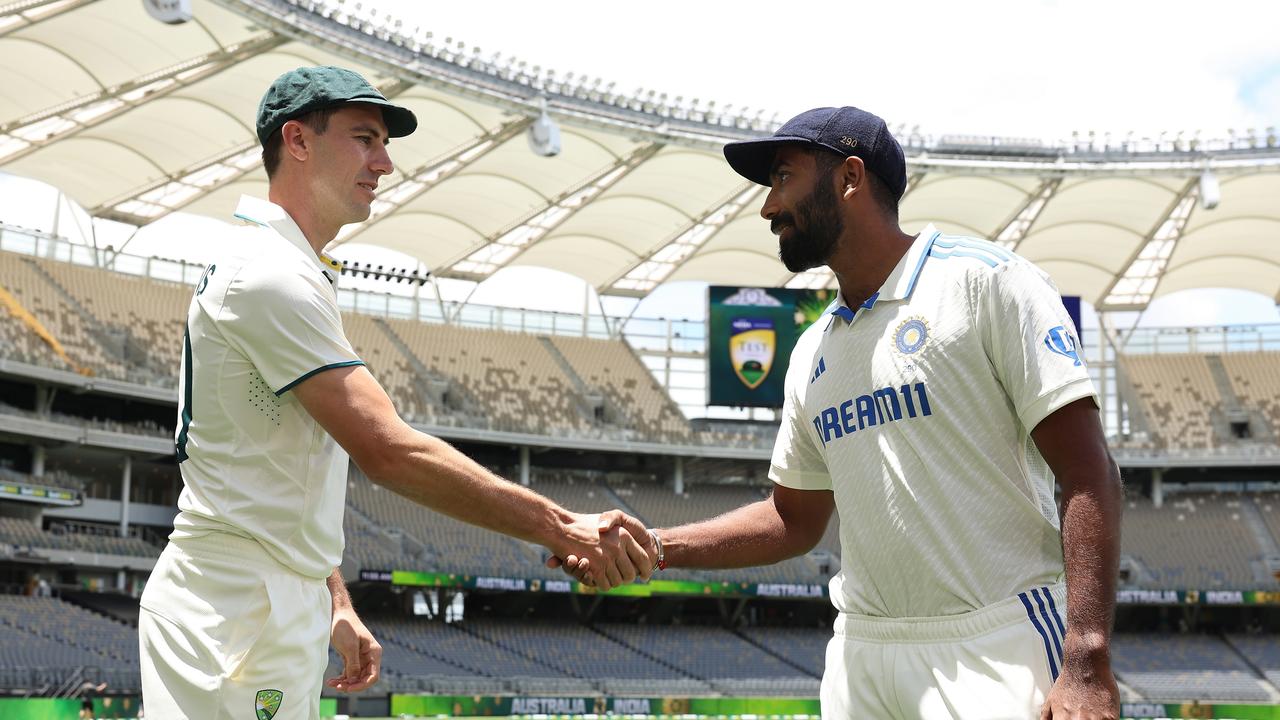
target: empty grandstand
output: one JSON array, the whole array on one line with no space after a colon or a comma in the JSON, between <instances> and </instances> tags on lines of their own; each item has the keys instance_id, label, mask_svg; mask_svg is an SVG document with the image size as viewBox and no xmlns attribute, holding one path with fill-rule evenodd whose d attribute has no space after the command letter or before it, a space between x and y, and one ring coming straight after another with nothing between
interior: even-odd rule
<instances>
[{"instance_id":1,"label":"empty grandstand","mask_svg":"<svg viewBox=\"0 0 1280 720\"><path fill-rule=\"evenodd\" d=\"M765 497L769 424L687 420L626 339L499 330L349 311L343 321L352 341L408 420L466 443L493 437L506 446L475 446L497 471L575 510L620 508L658 526L707 518ZM19 310L5 318L0 360L12 360L0 412L38 444L7 446L3 479L17 488L64 490L72 506L0 500L0 545L9 556L81 565L75 585L135 593L161 545L177 472L159 459L172 431L172 356L143 352L178 327L188 291L183 285L0 251L0 282L50 336L69 339L51 344ZM803 611L813 624L804 628L755 623L777 612L759 598L740 614L696 613L681 626L574 613L569 623L489 608L492 594L473 583L427 599L437 609L424 618L384 609L373 625L385 642L388 690L415 693L576 693L644 696L659 682L692 695L809 696L815 693L828 634L818 605ZM1178 473L1227 452L1268 458L1274 434L1274 351L1246 349L1212 353L1144 353L1139 347L1111 364L1128 432L1115 431L1118 451L1136 457L1123 531L1124 588L1145 592L1231 593L1280 590L1280 486L1265 474L1199 486ZM504 578L489 585L557 581L542 549L483 531L414 506L371 483L354 467L348 485L346 573L367 577L365 593L377 598L392 571L446 578ZM1198 633L1193 619L1185 633L1126 633L1116 642L1116 667L1128 698L1155 702L1183 698L1266 701L1278 696L1269 643L1228 624L1224 633ZM73 642L44 625L25 624L16 611L3 632L25 648L0 664L0 676L13 685L51 687L70 678L112 677L118 688L130 688L128 665L108 670L99 659L115 652L105 638L127 625L116 619ZM662 577L714 587L784 587L801 597L821 586L839 564L835 520L814 552L772 567L724 571L673 570ZM126 475L107 457L131 436L156 444L152 459L140 458ZM94 441L105 456L41 448L38 468L33 453L67 430ZM81 382L109 382L118 401L59 391ZM132 289L107 303L90 298L120 275ZM459 594L469 596L467 618L443 624L444 609ZM687 456L627 455L635 443L688 450ZM127 475L131 500L127 527L120 483ZM43 368L63 371L50 386L37 374ZM75 605L49 598L60 617Z\"/></svg>"}]
</instances>

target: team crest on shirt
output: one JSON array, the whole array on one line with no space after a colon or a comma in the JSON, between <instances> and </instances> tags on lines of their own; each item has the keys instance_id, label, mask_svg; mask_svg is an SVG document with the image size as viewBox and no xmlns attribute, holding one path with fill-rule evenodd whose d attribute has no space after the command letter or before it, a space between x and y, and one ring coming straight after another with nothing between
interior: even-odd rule
<instances>
[{"instance_id":1,"label":"team crest on shirt","mask_svg":"<svg viewBox=\"0 0 1280 720\"><path fill-rule=\"evenodd\" d=\"M919 316L909 318L901 323L896 330L894 336L894 344L898 351L905 355L910 355L919 351L927 341L929 333L927 322Z\"/></svg>"},{"instance_id":2,"label":"team crest on shirt","mask_svg":"<svg viewBox=\"0 0 1280 720\"><path fill-rule=\"evenodd\" d=\"M279 709L283 699L283 692L275 689L264 689L258 691L255 698L255 711L257 720L271 720L275 716Z\"/></svg>"}]
</instances>

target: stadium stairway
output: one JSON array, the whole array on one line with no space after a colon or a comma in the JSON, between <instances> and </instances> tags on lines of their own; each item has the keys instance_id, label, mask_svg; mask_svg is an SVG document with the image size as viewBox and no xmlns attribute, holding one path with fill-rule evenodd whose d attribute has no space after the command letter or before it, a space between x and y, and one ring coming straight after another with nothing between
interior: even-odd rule
<instances>
[{"instance_id":1,"label":"stadium stairway","mask_svg":"<svg viewBox=\"0 0 1280 720\"><path fill-rule=\"evenodd\" d=\"M810 663L804 663L798 662L786 654L777 652L772 648L754 638L750 635L735 629L732 633L762 652L775 658L784 664L793 668L806 675L821 679L821 667L815 675Z\"/></svg>"},{"instance_id":2,"label":"stadium stairway","mask_svg":"<svg viewBox=\"0 0 1280 720\"><path fill-rule=\"evenodd\" d=\"M1263 588L1275 582L1280 572L1280 546L1268 527L1256 500L1252 498L1246 498L1240 504L1240 516L1244 524L1253 535L1263 555L1253 564L1255 579Z\"/></svg>"},{"instance_id":3,"label":"stadium stairway","mask_svg":"<svg viewBox=\"0 0 1280 720\"><path fill-rule=\"evenodd\" d=\"M52 352L69 367L82 374L89 374L89 372L72 361L58 339L11 293L0 284L0 304L17 323L19 327L15 328L9 327L7 322L4 329L10 332L19 332L28 331L35 334L44 344L47 349ZM14 343L19 345L23 344L20 338ZM51 367L57 367L56 362L51 362Z\"/></svg>"},{"instance_id":4,"label":"stadium stairway","mask_svg":"<svg viewBox=\"0 0 1280 720\"><path fill-rule=\"evenodd\" d=\"M40 263L31 259L23 258L35 271L39 277L49 285L66 305L82 318L83 325L100 347L109 353L126 366L142 364L153 373L160 374L148 364L148 355L144 349L129 347L127 336L115 334L108 330L108 326L87 309L77 296L63 286L53 274ZM172 372L166 368L165 374Z\"/></svg>"},{"instance_id":5,"label":"stadium stairway","mask_svg":"<svg viewBox=\"0 0 1280 720\"><path fill-rule=\"evenodd\" d=\"M628 642L623 638L612 634L597 626L589 626L592 631L610 642L625 647L631 651L651 661L668 669L677 676L688 677L704 684L709 684L706 678L672 663L658 655Z\"/></svg>"},{"instance_id":6,"label":"stadium stairway","mask_svg":"<svg viewBox=\"0 0 1280 720\"><path fill-rule=\"evenodd\" d=\"M1266 701L1270 703L1280 703L1280 688L1275 684L1278 677L1274 671L1268 672L1267 668L1260 666L1250 654L1241 646L1245 644L1245 639L1241 638L1234 639L1229 635L1222 635L1223 642L1237 657L1257 674L1259 687L1270 696Z\"/></svg>"},{"instance_id":7,"label":"stadium stairway","mask_svg":"<svg viewBox=\"0 0 1280 720\"><path fill-rule=\"evenodd\" d=\"M429 367L418 357L393 327L382 318L372 317L373 324L382 332L406 360L414 371L412 379L415 390L423 402L439 413L446 413L450 411L449 405L459 405L467 414L474 414L479 404L467 396L460 386ZM446 398L451 398L454 402L446 402Z\"/></svg>"},{"instance_id":8,"label":"stadium stairway","mask_svg":"<svg viewBox=\"0 0 1280 720\"><path fill-rule=\"evenodd\" d=\"M540 335L537 339L541 345L570 381L577 393L578 407L589 422L596 416L597 410L604 415L603 394L589 387L562 352L557 347L550 337Z\"/></svg>"}]
</instances>

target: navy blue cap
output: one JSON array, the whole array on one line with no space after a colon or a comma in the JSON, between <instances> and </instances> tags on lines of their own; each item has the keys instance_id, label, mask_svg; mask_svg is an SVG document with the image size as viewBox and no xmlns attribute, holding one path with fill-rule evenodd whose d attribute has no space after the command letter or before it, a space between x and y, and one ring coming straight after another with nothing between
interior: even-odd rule
<instances>
[{"instance_id":1,"label":"navy blue cap","mask_svg":"<svg viewBox=\"0 0 1280 720\"><path fill-rule=\"evenodd\" d=\"M778 148L783 144L792 143L824 148L845 157L856 156L862 159L867 170L873 173L900 199L905 192L907 181L905 157L902 148L890 132L884 120L878 116L854 107L847 106L838 108L826 107L809 110L787 121L770 137L730 143L724 146L725 157L735 172L760 185L771 186L769 174Z\"/></svg>"}]
</instances>

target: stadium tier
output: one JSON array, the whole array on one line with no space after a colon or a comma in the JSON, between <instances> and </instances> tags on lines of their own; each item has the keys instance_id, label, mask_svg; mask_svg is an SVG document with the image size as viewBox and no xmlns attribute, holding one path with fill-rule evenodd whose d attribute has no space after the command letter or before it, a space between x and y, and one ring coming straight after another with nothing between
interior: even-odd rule
<instances>
[{"instance_id":1,"label":"stadium tier","mask_svg":"<svg viewBox=\"0 0 1280 720\"><path fill-rule=\"evenodd\" d=\"M1255 635L1229 635L1226 640L1232 646L1257 669L1261 670L1266 679L1280 688L1280 645L1273 636Z\"/></svg>"},{"instance_id":2,"label":"stadium tier","mask_svg":"<svg viewBox=\"0 0 1280 720\"><path fill-rule=\"evenodd\" d=\"M104 681L124 692L136 692L139 687L139 666L136 630L131 626L56 598L0 595L0 680L9 688L55 685L65 680L67 669L84 668L86 680Z\"/></svg>"},{"instance_id":3,"label":"stadium tier","mask_svg":"<svg viewBox=\"0 0 1280 720\"><path fill-rule=\"evenodd\" d=\"M1119 634L1114 637L1112 655L1114 668L1118 676L1147 700L1179 702L1191 697L1208 700L1267 701L1272 695L1259 683L1261 679L1237 653L1219 637L1187 635L1137 635Z\"/></svg>"},{"instance_id":4,"label":"stadium tier","mask_svg":"<svg viewBox=\"0 0 1280 720\"><path fill-rule=\"evenodd\" d=\"M604 622L586 625L572 619L522 619L482 617L447 624L422 618L372 615L365 620L382 644L385 682L398 692L488 693L507 692L650 694L658 687L691 695L815 695L831 630L826 628L750 627L735 630L703 625L641 625ZM56 598L0 595L0 688L35 687L60 683L72 669L91 681L106 680L118 691L136 690L138 666L136 637L131 626ZM1190 697L1219 701L1267 701L1280 677L1280 648L1271 636L1121 633L1114 638L1113 663L1119 678L1134 694L1132 700L1180 702ZM340 662L333 656L329 675L335 674Z\"/></svg>"},{"instance_id":5,"label":"stadium tier","mask_svg":"<svg viewBox=\"0 0 1280 720\"><path fill-rule=\"evenodd\" d=\"M1181 450L1199 450L1252 441L1274 446L1280 412L1280 360L1275 352L1234 352L1218 354L1186 353L1121 355L1119 365L1133 391L1131 400L1140 410L1137 420L1153 438L1157 447Z\"/></svg>"},{"instance_id":6,"label":"stadium tier","mask_svg":"<svg viewBox=\"0 0 1280 720\"><path fill-rule=\"evenodd\" d=\"M550 337L377 317L348 312L343 315L348 338L407 420L432 425L459 426L550 436L598 437L658 443L696 443L699 436L624 340ZM190 289L179 284L0 251L0 307L0 357L102 377L176 388L185 315L190 299ZM749 438L735 443L750 446L772 441Z\"/></svg>"},{"instance_id":7,"label":"stadium tier","mask_svg":"<svg viewBox=\"0 0 1280 720\"><path fill-rule=\"evenodd\" d=\"M1198 588L1243 588L1280 589L1280 585L1263 561L1280 536L1273 533L1280 527L1267 521L1276 517L1274 504L1246 494L1218 494L1181 495L1167 501L1159 509L1147 498L1130 498L1124 510L1122 553L1136 562L1129 581L1133 586L1173 589Z\"/></svg>"},{"instance_id":8,"label":"stadium tier","mask_svg":"<svg viewBox=\"0 0 1280 720\"><path fill-rule=\"evenodd\" d=\"M1222 365L1229 376L1232 389L1248 407L1256 408L1266 419L1273 433L1280 432L1280 366L1274 353L1256 352L1225 353L1221 358Z\"/></svg>"},{"instance_id":9,"label":"stadium tier","mask_svg":"<svg viewBox=\"0 0 1280 720\"><path fill-rule=\"evenodd\" d=\"M59 525L53 530L44 530L30 520L0 516L0 543L21 550L35 550L48 549L87 553L153 558L159 556L160 548L136 537L119 537L116 530L100 529L89 526L71 524Z\"/></svg>"}]
</instances>

